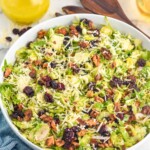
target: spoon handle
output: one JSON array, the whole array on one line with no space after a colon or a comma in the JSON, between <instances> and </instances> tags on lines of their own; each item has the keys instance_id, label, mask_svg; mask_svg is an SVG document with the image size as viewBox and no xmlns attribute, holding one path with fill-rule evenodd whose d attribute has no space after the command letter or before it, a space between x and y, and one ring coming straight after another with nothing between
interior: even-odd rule
<instances>
[{"instance_id":1,"label":"spoon handle","mask_svg":"<svg viewBox=\"0 0 150 150\"><path fill-rule=\"evenodd\" d=\"M118 19L125 22L139 30L141 32L149 38L150 38L150 37L135 25L131 22L124 12L119 3L117 0L112 0L114 1L110 0L80 0L82 5L83 5L84 8L89 10L93 12L94 13L102 15L107 16Z\"/></svg>"}]
</instances>

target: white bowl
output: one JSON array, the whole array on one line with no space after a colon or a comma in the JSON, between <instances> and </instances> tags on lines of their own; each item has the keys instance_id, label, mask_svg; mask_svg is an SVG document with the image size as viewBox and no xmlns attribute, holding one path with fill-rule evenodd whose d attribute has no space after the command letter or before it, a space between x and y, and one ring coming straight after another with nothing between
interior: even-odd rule
<instances>
[{"instance_id":1,"label":"white bowl","mask_svg":"<svg viewBox=\"0 0 150 150\"><path fill-rule=\"evenodd\" d=\"M15 59L15 54L16 50L17 50L23 46L24 46L30 41L34 40L36 37L37 36L37 32L41 29L48 29L52 27L63 25L67 25L71 23L71 21L75 19L76 17L81 18L86 18L93 21L96 25L105 24L104 16L97 15L91 14L76 14L74 15L68 15L56 18L54 18L39 24L31 29L19 38L13 45L9 50L6 55L1 65L0 70L0 83L3 82L3 76L2 67L4 63L5 58L6 59L8 63L14 63ZM112 18L108 18L109 21L113 28L114 28L122 32L127 34L131 34L132 36L142 40L143 44L144 47L148 49L149 47L150 49L150 40L144 35L136 29L129 25L123 22ZM21 140L25 142L26 144L32 148L37 150L41 150L42 149L28 140L23 136L21 134L12 122L9 116L8 115L7 111L4 106L1 99L0 100L0 106L3 114L7 122L11 128ZM141 141L135 145L128 149L129 150L138 150L141 144L146 144L150 138L150 134L149 134Z\"/></svg>"}]
</instances>

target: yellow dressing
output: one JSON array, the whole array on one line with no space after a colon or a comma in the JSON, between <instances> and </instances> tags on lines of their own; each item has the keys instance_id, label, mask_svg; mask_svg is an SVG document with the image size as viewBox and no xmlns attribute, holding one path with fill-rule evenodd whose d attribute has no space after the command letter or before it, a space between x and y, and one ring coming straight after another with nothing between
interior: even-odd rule
<instances>
[{"instance_id":1,"label":"yellow dressing","mask_svg":"<svg viewBox=\"0 0 150 150\"><path fill-rule=\"evenodd\" d=\"M47 10L48 9L50 0L0 0L0 6L5 14L11 19L16 22L19 23L24 24L28 24L32 23L36 21L44 15Z\"/></svg>"}]
</instances>

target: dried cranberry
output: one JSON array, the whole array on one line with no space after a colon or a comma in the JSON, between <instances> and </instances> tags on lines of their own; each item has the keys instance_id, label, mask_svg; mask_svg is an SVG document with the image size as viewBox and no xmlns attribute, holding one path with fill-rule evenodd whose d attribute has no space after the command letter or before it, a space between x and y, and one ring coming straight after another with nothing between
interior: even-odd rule
<instances>
[{"instance_id":1,"label":"dried cranberry","mask_svg":"<svg viewBox=\"0 0 150 150\"><path fill-rule=\"evenodd\" d=\"M34 95L34 90L31 88L33 87L27 86L23 89L23 92L29 97L33 97Z\"/></svg>"},{"instance_id":2,"label":"dried cranberry","mask_svg":"<svg viewBox=\"0 0 150 150\"><path fill-rule=\"evenodd\" d=\"M99 133L103 136L110 136L109 130L108 132L107 129L106 125L102 125L99 131Z\"/></svg>"},{"instance_id":3,"label":"dried cranberry","mask_svg":"<svg viewBox=\"0 0 150 150\"><path fill-rule=\"evenodd\" d=\"M26 32L27 30L28 29L24 28L20 30L19 35L20 36Z\"/></svg>"},{"instance_id":4,"label":"dried cranberry","mask_svg":"<svg viewBox=\"0 0 150 150\"><path fill-rule=\"evenodd\" d=\"M40 110L38 113L38 115L39 117L46 113L46 110Z\"/></svg>"},{"instance_id":5,"label":"dried cranberry","mask_svg":"<svg viewBox=\"0 0 150 150\"><path fill-rule=\"evenodd\" d=\"M125 119L124 118L124 114L122 113L118 113L116 116L121 120Z\"/></svg>"},{"instance_id":6,"label":"dried cranberry","mask_svg":"<svg viewBox=\"0 0 150 150\"><path fill-rule=\"evenodd\" d=\"M69 149L71 147L71 143L66 141L63 147L66 149Z\"/></svg>"},{"instance_id":7,"label":"dried cranberry","mask_svg":"<svg viewBox=\"0 0 150 150\"><path fill-rule=\"evenodd\" d=\"M75 138L75 133L71 130L73 129L67 128L66 128L63 135L63 140L66 142L72 142Z\"/></svg>"},{"instance_id":8,"label":"dried cranberry","mask_svg":"<svg viewBox=\"0 0 150 150\"><path fill-rule=\"evenodd\" d=\"M80 69L76 64L73 64L71 67L74 74L75 74L79 73Z\"/></svg>"},{"instance_id":9,"label":"dried cranberry","mask_svg":"<svg viewBox=\"0 0 150 150\"><path fill-rule=\"evenodd\" d=\"M46 83L45 84L46 87L50 87L51 85L51 81L52 79L48 76L44 76L43 78L42 76L42 80Z\"/></svg>"},{"instance_id":10,"label":"dried cranberry","mask_svg":"<svg viewBox=\"0 0 150 150\"><path fill-rule=\"evenodd\" d=\"M52 80L50 83L51 88L56 89L58 88L58 83L56 81Z\"/></svg>"},{"instance_id":11,"label":"dried cranberry","mask_svg":"<svg viewBox=\"0 0 150 150\"><path fill-rule=\"evenodd\" d=\"M81 19L80 22L83 22L88 25L90 21L91 20L89 20L85 18L83 19Z\"/></svg>"},{"instance_id":12,"label":"dried cranberry","mask_svg":"<svg viewBox=\"0 0 150 150\"><path fill-rule=\"evenodd\" d=\"M25 28L28 30L29 30L33 27L28 26L30 27Z\"/></svg>"},{"instance_id":13,"label":"dried cranberry","mask_svg":"<svg viewBox=\"0 0 150 150\"><path fill-rule=\"evenodd\" d=\"M67 45L70 39L69 37L65 37L63 43L65 45ZM69 46L70 46L70 45L69 44Z\"/></svg>"},{"instance_id":14,"label":"dried cranberry","mask_svg":"<svg viewBox=\"0 0 150 150\"><path fill-rule=\"evenodd\" d=\"M58 117L54 117L55 122L56 124L60 124L60 119Z\"/></svg>"},{"instance_id":15,"label":"dried cranberry","mask_svg":"<svg viewBox=\"0 0 150 150\"><path fill-rule=\"evenodd\" d=\"M137 60L137 66L142 67L144 67L146 65L146 61L143 59L141 58Z\"/></svg>"},{"instance_id":16,"label":"dried cranberry","mask_svg":"<svg viewBox=\"0 0 150 150\"><path fill-rule=\"evenodd\" d=\"M36 70L32 70L29 74L30 77L34 79L35 77L36 79Z\"/></svg>"},{"instance_id":17,"label":"dried cranberry","mask_svg":"<svg viewBox=\"0 0 150 150\"><path fill-rule=\"evenodd\" d=\"M96 30L93 30L93 34L96 38L97 37L100 35L100 31L98 29L94 29Z\"/></svg>"},{"instance_id":18,"label":"dried cranberry","mask_svg":"<svg viewBox=\"0 0 150 150\"><path fill-rule=\"evenodd\" d=\"M94 47L92 46L97 46L99 41L97 40L94 40L90 41L91 46Z\"/></svg>"},{"instance_id":19,"label":"dried cranberry","mask_svg":"<svg viewBox=\"0 0 150 150\"><path fill-rule=\"evenodd\" d=\"M58 83L58 90L65 90L65 85L62 83Z\"/></svg>"},{"instance_id":20,"label":"dried cranberry","mask_svg":"<svg viewBox=\"0 0 150 150\"><path fill-rule=\"evenodd\" d=\"M123 83L123 81L117 77L113 77L113 78L110 82L110 86L113 87L121 86Z\"/></svg>"},{"instance_id":21,"label":"dried cranberry","mask_svg":"<svg viewBox=\"0 0 150 150\"><path fill-rule=\"evenodd\" d=\"M51 68L56 68L57 64L57 63L53 61L53 62L50 63Z\"/></svg>"},{"instance_id":22,"label":"dried cranberry","mask_svg":"<svg viewBox=\"0 0 150 150\"><path fill-rule=\"evenodd\" d=\"M12 31L14 35L20 34L19 33L19 29L15 28L12 30Z\"/></svg>"},{"instance_id":23,"label":"dried cranberry","mask_svg":"<svg viewBox=\"0 0 150 150\"><path fill-rule=\"evenodd\" d=\"M139 91L139 88L138 88L136 83L133 81L131 81L129 87L131 89L135 89L133 90Z\"/></svg>"},{"instance_id":24,"label":"dried cranberry","mask_svg":"<svg viewBox=\"0 0 150 150\"><path fill-rule=\"evenodd\" d=\"M40 80L39 79L38 84L42 86L43 84L44 86L44 82Z\"/></svg>"},{"instance_id":25,"label":"dried cranberry","mask_svg":"<svg viewBox=\"0 0 150 150\"><path fill-rule=\"evenodd\" d=\"M33 44L33 41L32 41L29 42L25 45L27 46L25 47L30 48L32 42Z\"/></svg>"},{"instance_id":26,"label":"dried cranberry","mask_svg":"<svg viewBox=\"0 0 150 150\"><path fill-rule=\"evenodd\" d=\"M22 111L18 110L16 111L14 111L11 116L12 118L17 119L18 117L23 118L24 117L24 113Z\"/></svg>"},{"instance_id":27,"label":"dried cranberry","mask_svg":"<svg viewBox=\"0 0 150 150\"><path fill-rule=\"evenodd\" d=\"M13 41L12 40L12 39L13 38L9 37L4 38L9 42Z\"/></svg>"},{"instance_id":28,"label":"dried cranberry","mask_svg":"<svg viewBox=\"0 0 150 150\"><path fill-rule=\"evenodd\" d=\"M81 130L78 126L74 126L70 129L74 132L79 132Z\"/></svg>"},{"instance_id":29,"label":"dried cranberry","mask_svg":"<svg viewBox=\"0 0 150 150\"><path fill-rule=\"evenodd\" d=\"M47 82L52 80L48 75L47 76L43 76L42 79L43 81Z\"/></svg>"},{"instance_id":30,"label":"dried cranberry","mask_svg":"<svg viewBox=\"0 0 150 150\"><path fill-rule=\"evenodd\" d=\"M77 27L76 25L76 29L81 35L82 33L82 28L78 25Z\"/></svg>"},{"instance_id":31,"label":"dried cranberry","mask_svg":"<svg viewBox=\"0 0 150 150\"><path fill-rule=\"evenodd\" d=\"M44 98L46 102L53 103L54 101L52 95L46 92L44 95Z\"/></svg>"},{"instance_id":32,"label":"dried cranberry","mask_svg":"<svg viewBox=\"0 0 150 150\"><path fill-rule=\"evenodd\" d=\"M88 89L93 91L95 89L96 83L94 82L90 82L88 85Z\"/></svg>"}]
</instances>

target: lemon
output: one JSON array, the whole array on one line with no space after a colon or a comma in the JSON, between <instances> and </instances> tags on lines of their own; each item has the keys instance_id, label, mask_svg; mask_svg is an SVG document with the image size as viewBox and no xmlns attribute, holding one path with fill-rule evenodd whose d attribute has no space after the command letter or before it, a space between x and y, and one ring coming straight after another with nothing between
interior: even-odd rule
<instances>
[{"instance_id":1,"label":"lemon","mask_svg":"<svg viewBox=\"0 0 150 150\"><path fill-rule=\"evenodd\" d=\"M48 9L50 1L51 0L0 0L0 5L4 13L5 14L12 20L18 23L24 24L28 24L32 23L36 21L43 16Z\"/></svg>"},{"instance_id":2,"label":"lemon","mask_svg":"<svg viewBox=\"0 0 150 150\"><path fill-rule=\"evenodd\" d=\"M137 0L136 3L137 1L137 5L139 9L142 13L143 14L149 16L150 16L150 1L148 0Z\"/></svg>"}]
</instances>

